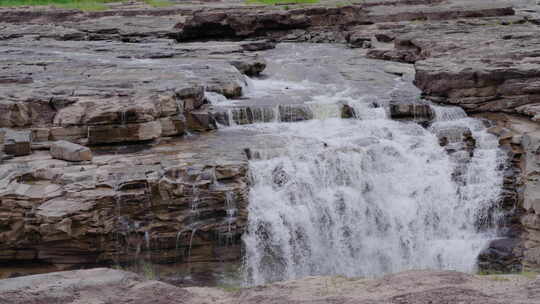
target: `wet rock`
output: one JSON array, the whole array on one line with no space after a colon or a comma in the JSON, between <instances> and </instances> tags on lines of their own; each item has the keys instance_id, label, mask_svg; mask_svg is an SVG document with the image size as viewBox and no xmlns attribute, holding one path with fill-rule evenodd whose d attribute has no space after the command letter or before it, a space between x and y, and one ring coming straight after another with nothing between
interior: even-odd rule
<instances>
[{"instance_id":1,"label":"wet rock","mask_svg":"<svg viewBox=\"0 0 540 304\"><path fill-rule=\"evenodd\" d=\"M257 40L255 41L247 41L242 43L241 46L243 50L248 51L258 51L267 50L275 48L276 42L269 40Z\"/></svg>"},{"instance_id":2,"label":"wet rock","mask_svg":"<svg viewBox=\"0 0 540 304\"><path fill-rule=\"evenodd\" d=\"M390 115L392 119L406 119L416 121L430 121L434 118L434 114L432 109L431 109L430 105L426 104L415 104L401 103L395 103L390 105Z\"/></svg>"},{"instance_id":3,"label":"wet rock","mask_svg":"<svg viewBox=\"0 0 540 304\"><path fill-rule=\"evenodd\" d=\"M479 255L478 260L478 265L480 270L485 272L504 273L510 273L521 272L523 268L522 263L523 254L521 244L522 241L518 238L505 238L492 241L490 243Z\"/></svg>"},{"instance_id":4,"label":"wet rock","mask_svg":"<svg viewBox=\"0 0 540 304\"><path fill-rule=\"evenodd\" d=\"M250 59L240 60L233 60L228 62L235 67L242 73L248 76L259 76L262 71L266 68L266 63L264 59L254 58Z\"/></svg>"},{"instance_id":5,"label":"wet rock","mask_svg":"<svg viewBox=\"0 0 540 304\"><path fill-rule=\"evenodd\" d=\"M278 117L279 112L279 108L274 107L262 106L243 106L245 107L223 108L217 108L215 114L216 121L223 125L228 125L235 124L240 125L264 122L268 122L277 121L278 118L281 120L281 117Z\"/></svg>"},{"instance_id":6,"label":"wet rock","mask_svg":"<svg viewBox=\"0 0 540 304\"><path fill-rule=\"evenodd\" d=\"M89 148L76 144L66 141L57 141L51 144L50 151L51 155L55 158L70 161L92 161L92 154Z\"/></svg>"},{"instance_id":7,"label":"wet rock","mask_svg":"<svg viewBox=\"0 0 540 304\"><path fill-rule=\"evenodd\" d=\"M384 67L384 71L387 73L396 75L400 76L409 75L414 75L415 71L413 66L412 65L400 64L394 63L396 64L389 64Z\"/></svg>"}]
</instances>

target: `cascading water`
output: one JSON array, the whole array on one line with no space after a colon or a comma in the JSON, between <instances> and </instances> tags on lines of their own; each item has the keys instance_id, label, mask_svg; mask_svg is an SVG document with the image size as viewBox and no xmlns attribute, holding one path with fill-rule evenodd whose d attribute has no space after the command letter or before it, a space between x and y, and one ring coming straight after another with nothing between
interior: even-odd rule
<instances>
[{"instance_id":1,"label":"cascading water","mask_svg":"<svg viewBox=\"0 0 540 304\"><path fill-rule=\"evenodd\" d=\"M491 210L498 200L502 182L501 172L496 169L501 161L495 137L487 133L481 121L466 117L462 111L455 108L434 107L435 120L428 130L413 122L401 122L387 119L387 103L398 98L400 89L415 90L411 83L393 78L392 89L376 92L359 89L358 81L341 72L308 81L315 85L310 95L304 94L304 100L313 110L315 120L292 123L262 123L236 127L232 129L244 128L265 134L278 134L287 142L268 153L254 153L250 162L251 182L248 211L248 227L243 239L245 246L244 268L247 284L254 285L311 275L373 276L410 269L445 269L473 271L479 253L495 233L489 224ZM298 65L284 70L283 60L269 59L270 81L300 81L299 74L314 75L305 71L295 71ZM300 62L303 68L309 61L326 63L324 46L303 47L302 51L286 57ZM335 110L339 104L346 104L353 109L355 119L341 119ZM466 133L476 140L472 149L460 151L458 146L462 142ZM445 133L449 144L456 145L456 153L441 146L440 136ZM344 54L356 59L354 52L340 49ZM327 66L324 72L331 73L333 66Z\"/></svg>"}]
</instances>

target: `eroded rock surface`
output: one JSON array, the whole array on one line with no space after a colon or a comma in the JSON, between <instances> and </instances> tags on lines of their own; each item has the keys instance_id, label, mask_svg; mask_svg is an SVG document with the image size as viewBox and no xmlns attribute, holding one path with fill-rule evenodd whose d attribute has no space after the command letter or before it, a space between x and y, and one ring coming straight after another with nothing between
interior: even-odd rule
<instances>
[{"instance_id":1,"label":"eroded rock surface","mask_svg":"<svg viewBox=\"0 0 540 304\"><path fill-rule=\"evenodd\" d=\"M122 303L191 303L195 304L211 303L381 303L418 304L436 303L493 304L536 304L540 293L540 279L516 275L494 276L473 276L456 272L411 271L386 276L379 279L369 279L334 277L309 277L304 279L242 289L230 288L232 290L213 288L180 288L164 283L145 279L132 273L104 268L62 272L0 280L1 304L20 303L97 303L107 302Z\"/></svg>"}]
</instances>

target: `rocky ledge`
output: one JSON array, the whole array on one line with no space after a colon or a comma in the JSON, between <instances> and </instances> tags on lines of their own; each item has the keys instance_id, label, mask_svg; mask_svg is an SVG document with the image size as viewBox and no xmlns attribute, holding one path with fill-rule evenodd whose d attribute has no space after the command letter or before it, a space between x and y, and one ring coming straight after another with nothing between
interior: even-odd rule
<instances>
[{"instance_id":1,"label":"rocky ledge","mask_svg":"<svg viewBox=\"0 0 540 304\"><path fill-rule=\"evenodd\" d=\"M386 276L379 279L370 279L335 277L310 277L299 280L241 289L236 287L212 288L180 288L164 283L145 279L132 273L104 268L62 272L0 280L0 292L2 304L19 303L172 303L296 303L383 303L408 304L447 303L523 304L536 303L540 294L540 278L530 275L474 276L456 272L411 271Z\"/></svg>"}]
</instances>

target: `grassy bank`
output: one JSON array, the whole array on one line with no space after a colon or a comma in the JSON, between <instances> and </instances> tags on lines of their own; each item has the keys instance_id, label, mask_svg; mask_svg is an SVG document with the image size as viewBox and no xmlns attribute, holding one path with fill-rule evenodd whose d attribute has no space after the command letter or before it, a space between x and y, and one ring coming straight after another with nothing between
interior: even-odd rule
<instances>
[{"instance_id":1,"label":"grassy bank","mask_svg":"<svg viewBox=\"0 0 540 304\"><path fill-rule=\"evenodd\" d=\"M310 4L317 3L320 1L318 0L246 0L246 3L253 4L277 5L284 5L303 4Z\"/></svg>"},{"instance_id":2,"label":"grassy bank","mask_svg":"<svg viewBox=\"0 0 540 304\"><path fill-rule=\"evenodd\" d=\"M121 2L123 1L119 0L0 0L0 7L34 6L45 6L49 5L60 8L71 9L76 9L88 11L96 11L108 9L106 3ZM174 4L166 0L140 0L140 2L143 2L153 7L159 7L168 6Z\"/></svg>"}]
</instances>

